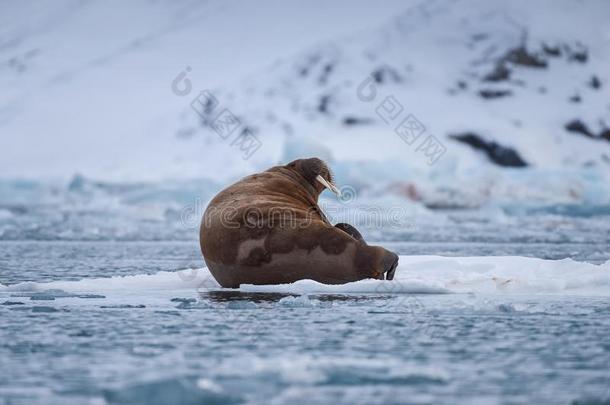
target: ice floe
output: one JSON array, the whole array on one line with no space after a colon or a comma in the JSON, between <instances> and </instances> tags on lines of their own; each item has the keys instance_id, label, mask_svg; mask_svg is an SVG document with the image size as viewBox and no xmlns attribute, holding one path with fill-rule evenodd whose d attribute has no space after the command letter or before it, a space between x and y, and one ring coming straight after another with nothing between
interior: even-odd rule
<instances>
[{"instance_id":1,"label":"ice floe","mask_svg":"<svg viewBox=\"0 0 610 405\"><path fill-rule=\"evenodd\" d=\"M610 261L599 265L567 259L561 260L545 260L536 258L503 256L459 257L427 256L402 256L394 280L365 280L339 285L326 285L310 280L301 280L291 284L271 285L242 285L239 291L250 293L321 294L374 294L381 295L466 293L470 292L488 294L548 294L603 295L610 294ZM155 274L104 278L93 278L76 281L56 281L45 283L23 283L7 286L0 285L0 292L13 292L15 296L35 297L39 295L52 297L65 296L79 297L78 292L95 292L163 290L224 290L216 282L206 268L184 270L176 272L159 272Z\"/></svg>"}]
</instances>

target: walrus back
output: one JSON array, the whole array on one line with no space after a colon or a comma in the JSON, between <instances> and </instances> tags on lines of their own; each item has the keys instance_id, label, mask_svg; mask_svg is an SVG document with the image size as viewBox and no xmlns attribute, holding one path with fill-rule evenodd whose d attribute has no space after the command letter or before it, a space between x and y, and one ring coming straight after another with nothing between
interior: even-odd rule
<instances>
[{"instance_id":1,"label":"walrus back","mask_svg":"<svg viewBox=\"0 0 610 405\"><path fill-rule=\"evenodd\" d=\"M212 199L203 216L200 231L200 242L203 255L205 260L230 265L235 263L240 244L245 241L253 239L257 240L266 236L274 227L283 225L297 227L305 221L320 219L319 215L316 211L311 209L311 200L306 193L294 193L294 180L281 172L271 170L263 173L249 176L241 180L225 189Z\"/></svg>"}]
</instances>

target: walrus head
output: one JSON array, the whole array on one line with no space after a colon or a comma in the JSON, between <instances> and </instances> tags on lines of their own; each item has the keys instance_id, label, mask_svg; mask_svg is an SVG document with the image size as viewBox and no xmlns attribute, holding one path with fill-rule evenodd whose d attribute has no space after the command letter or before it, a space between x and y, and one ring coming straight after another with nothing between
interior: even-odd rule
<instances>
[{"instance_id":1,"label":"walrus head","mask_svg":"<svg viewBox=\"0 0 610 405\"><path fill-rule=\"evenodd\" d=\"M327 164L319 158L309 158L307 159L300 159L293 161L286 165L289 169L293 170L302 176L316 191L319 195L326 187L340 197L342 192L335 186L332 174Z\"/></svg>"}]
</instances>

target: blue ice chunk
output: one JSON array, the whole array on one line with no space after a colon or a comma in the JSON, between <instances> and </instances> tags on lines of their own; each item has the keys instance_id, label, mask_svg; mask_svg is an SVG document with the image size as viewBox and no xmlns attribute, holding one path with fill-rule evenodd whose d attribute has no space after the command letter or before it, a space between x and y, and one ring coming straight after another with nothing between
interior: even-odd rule
<instances>
[{"instance_id":1,"label":"blue ice chunk","mask_svg":"<svg viewBox=\"0 0 610 405\"><path fill-rule=\"evenodd\" d=\"M239 301L232 301L227 304L227 309L243 310L246 309L257 309L258 307L254 302L241 300Z\"/></svg>"},{"instance_id":2,"label":"blue ice chunk","mask_svg":"<svg viewBox=\"0 0 610 405\"><path fill-rule=\"evenodd\" d=\"M4 305L8 306L21 305L26 305L22 302L18 301L5 301L1 304Z\"/></svg>"},{"instance_id":3,"label":"blue ice chunk","mask_svg":"<svg viewBox=\"0 0 610 405\"><path fill-rule=\"evenodd\" d=\"M55 297L51 295L43 293L36 293L38 294L33 294L30 298L30 300L55 300Z\"/></svg>"},{"instance_id":4,"label":"blue ice chunk","mask_svg":"<svg viewBox=\"0 0 610 405\"><path fill-rule=\"evenodd\" d=\"M131 309L146 308L146 306L141 304L135 305L126 304L122 304L120 305L114 305L100 306L100 308L105 309Z\"/></svg>"},{"instance_id":5,"label":"blue ice chunk","mask_svg":"<svg viewBox=\"0 0 610 405\"><path fill-rule=\"evenodd\" d=\"M49 313L60 312L55 308L47 306L36 306L32 308L32 312L35 313Z\"/></svg>"}]
</instances>

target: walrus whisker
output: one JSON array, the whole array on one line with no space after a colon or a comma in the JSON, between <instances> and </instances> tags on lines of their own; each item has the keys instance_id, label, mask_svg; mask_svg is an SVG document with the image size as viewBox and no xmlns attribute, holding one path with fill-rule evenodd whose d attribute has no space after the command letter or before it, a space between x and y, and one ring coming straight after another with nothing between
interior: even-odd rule
<instances>
[{"instance_id":1,"label":"walrus whisker","mask_svg":"<svg viewBox=\"0 0 610 405\"><path fill-rule=\"evenodd\" d=\"M327 188L333 192L339 197L341 197L341 191L335 185L330 182L329 182L320 175L316 175L316 180L318 181Z\"/></svg>"}]
</instances>

